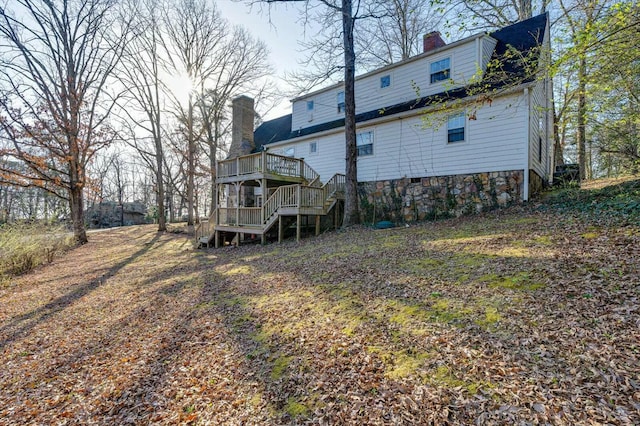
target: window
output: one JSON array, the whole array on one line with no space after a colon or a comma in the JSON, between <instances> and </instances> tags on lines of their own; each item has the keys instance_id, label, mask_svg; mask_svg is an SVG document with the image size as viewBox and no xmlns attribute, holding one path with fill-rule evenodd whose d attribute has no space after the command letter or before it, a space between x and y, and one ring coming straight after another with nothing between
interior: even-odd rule
<instances>
[{"instance_id":1,"label":"window","mask_svg":"<svg viewBox=\"0 0 640 426\"><path fill-rule=\"evenodd\" d=\"M309 150L310 154L314 154L318 152L318 146L316 141L312 142L310 142L309 146Z\"/></svg>"},{"instance_id":2,"label":"window","mask_svg":"<svg viewBox=\"0 0 640 426\"><path fill-rule=\"evenodd\" d=\"M311 101L307 101L306 106L307 104L307 111L313 111L314 107L314 102L312 99Z\"/></svg>"},{"instance_id":3,"label":"window","mask_svg":"<svg viewBox=\"0 0 640 426\"><path fill-rule=\"evenodd\" d=\"M464 141L465 137L465 113L463 112L461 113L453 114L448 117L448 143L452 143L457 142Z\"/></svg>"},{"instance_id":4,"label":"window","mask_svg":"<svg viewBox=\"0 0 640 426\"><path fill-rule=\"evenodd\" d=\"M344 112L345 108L345 95L344 91L341 91L337 93L337 109L338 113Z\"/></svg>"},{"instance_id":5,"label":"window","mask_svg":"<svg viewBox=\"0 0 640 426\"><path fill-rule=\"evenodd\" d=\"M390 86L391 84L391 76L389 75L385 75L380 78L380 88L385 88Z\"/></svg>"},{"instance_id":6,"label":"window","mask_svg":"<svg viewBox=\"0 0 640 426\"><path fill-rule=\"evenodd\" d=\"M430 64L430 82L435 83L439 81L445 80L450 78L450 58L446 58L441 60L434 62Z\"/></svg>"},{"instance_id":7,"label":"window","mask_svg":"<svg viewBox=\"0 0 640 426\"><path fill-rule=\"evenodd\" d=\"M357 155L358 157L362 156L373 155L373 131L358 133L356 136Z\"/></svg>"},{"instance_id":8,"label":"window","mask_svg":"<svg viewBox=\"0 0 640 426\"><path fill-rule=\"evenodd\" d=\"M284 149L284 155L290 157L294 157L295 155L295 147L289 147Z\"/></svg>"}]
</instances>

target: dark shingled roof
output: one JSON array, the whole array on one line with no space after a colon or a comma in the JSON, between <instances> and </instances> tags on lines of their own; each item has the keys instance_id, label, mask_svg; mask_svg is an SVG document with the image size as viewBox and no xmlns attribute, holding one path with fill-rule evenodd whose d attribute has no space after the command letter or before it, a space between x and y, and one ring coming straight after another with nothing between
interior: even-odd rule
<instances>
[{"instance_id":1,"label":"dark shingled roof","mask_svg":"<svg viewBox=\"0 0 640 426\"><path fill-rule=\"evenodd\" d=\"M264 145L290 138L292 118L292 114L288 114L288 115L264 122L254 131L254 137L255 151L257 152L262 151Z\"/></svg>"},{"instance_id":2,"label":"dark shingled roof","mask_svg":"<svg viewBox=\"0 0 640 426\"><path fill-rule=\"evenodd\" d=\"M547 14L545 13L498 30L489 35L498 41L491 59L500 61L500 68L487 72L479 86L486 90L492 90L507 87L514 83L522 83L534 80L535 75L528 75L522 63L522 58L532 61L537 61L539 51L538 47L542 45L547 22ZM261 150L268 144L324 131L345 126L343 118L298 130L291 131L292 114L262 123L254 132L254 140L257 152ZM451 90L405 102L362 113L355 115L357 123L425 107L432 104L466 97L471 93L479 93L468 86ZM509 47L514 48L519 52L515 55L509 53Z\"/></svg>"}]
</instances>

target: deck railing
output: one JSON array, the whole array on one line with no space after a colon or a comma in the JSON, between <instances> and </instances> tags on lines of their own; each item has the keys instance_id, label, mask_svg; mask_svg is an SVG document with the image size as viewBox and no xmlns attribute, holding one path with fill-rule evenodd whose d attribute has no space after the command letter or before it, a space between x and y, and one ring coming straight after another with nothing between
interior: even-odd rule
<instances>
[{"instance_id":1,"label":"deck railing","mask_svg":"<svg viewBox=\"0 0 640 426\"><path fill-rule=\"evenodd\" d=\"M262 226L262 221L261 216L262 208L258 207L233 207L229 208L218 208L218 224L223 225L246 226Z\"/></svg>"},{"instance_id":2,"label":"deck railing","mask_svg":"<svg viewBox=\"0 0 640 426\"><path fill-rule=\"evenodd\" d=\"M324 191L324 195L325 199L326 199L338 193L344 193L345 188L346 184L346 176L343 174L335 174L330 180L325 183L323 187Z\"/></svg>"},{"instance_id":3,"label":"deck railing","mask_svg":"<svg viewBox=\"0 0 640 426\"><path fill-rule=\"evenodd\" d=\"M325 203L339 197L344 191L346 180L344 174L336 174L322 186L317 186L318 179L314 178L310 181L310 185L291 184L278 187L266 201L262 207L238 207L224 208L220 207L214 210L208 220L201 223L196 230L196 238L212 235L216 225L247 226L262 227L269 226L277 218L278 210L282 208L315 208L320 209L324 212L329 207ZM248 158L246 162L234 162L242 170L247 170L252 160Z\"/></svg>"},{"instance_id":4,"label":"deck railing","mask_svg":"<svg viewBox=\"0 0 640 426\"><path fill-rule=\"evenodd\" d=\"M325 199L324 198L324 190L321 188L305 186L301 186L301 195L300 200L299 207L305 208L314 207L323 207Z\"/></svg>"},{"instance_id":5,"label":"deck railing","mask_svg":"<svg viewBox=\"0 0 640 426\"><path fill-rule=\"evenodd\" d=\"M296 177L311 181L320 175L301 159L264 152L242 156L226 160L221 160L217 162L217 178L224 178L247 175L257 173L266 173L286 177Z\"/></svg>"},{"instance_id":6,"label":"deck railing","mask_svg":"<svg viewBox=\"0 0 640 426\"><path fill-rule=\"evenodd\" d=\"M278 187L274 193L268 198L263 207L264 209L264 214L263 221L265 224L280 207L297 207L298 191L301 185L286 185Z\"/></svg>"},{"instance_id":7,"label":"deck railing","mask_svg":"<svg viewBox=\"0 0 640 426\"><path fill-rule=\"evenodd\" d=\"M198 241L199 242L201 238L207 236L211 235L212 230L207 220L203 220L198 224L197 225L195 229L195 235L196 241Z\"/></svg>"}]
</instances>

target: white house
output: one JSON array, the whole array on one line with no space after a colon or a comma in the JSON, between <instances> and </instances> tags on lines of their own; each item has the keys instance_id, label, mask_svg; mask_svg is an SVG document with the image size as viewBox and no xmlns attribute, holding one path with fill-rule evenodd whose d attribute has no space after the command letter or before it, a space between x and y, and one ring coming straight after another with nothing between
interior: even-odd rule
<instances>
[{"instance_id":1,"label":"white house","mask_svg":"<svg viewBox=\"0 0 640 426\"><path fill-rule=\"evenodd\" d=\"M425 51L416 56L357 77L355 85L358 156L358 179L363 196L363 209L379 209L378 217L389 215L417 219L441 212L459 213L526 200L550 180L552 172L553 121L551 103L551 83L546 68L549 49L549 25L546 13L490 33L481 33L446 45L437 32L425 36ZM255 149L301 158L320 174L321 180L345 171L344 108L344 84L339 83L292 100L292 114L263 123L254 133Z\"/></svg>"},{"instance_id":2,"label":"white house","mask_svg":"<svg viewBox=\"0 0 640 426\"><path fill-rule=\"evenodd\" d=\"M424 53L357 77L355 82L359 188L363 220L368 223L380 220L405 221L462 214L524 201L550 181L552 174L553 125L551 87L547 66L550 48L548 14L543 14L490 33L481 33L446 45L437 32L424 36ZM224 244L229 235L236 235L239 241L246 235L261 236L263 242L277 230L279 241L295 221L297 237L315 221L315 231L319 232L322 221L338 226L343 195L345 162L344 113L344 87L339 83L292 100L292 113L264 123L253 131L253 100L243 95L233 100L233 134L229 157L217 163L216 182L219 194L227 194L226 204L218 207L197 233L203 243Z\"/></svg>"}]
</instances>

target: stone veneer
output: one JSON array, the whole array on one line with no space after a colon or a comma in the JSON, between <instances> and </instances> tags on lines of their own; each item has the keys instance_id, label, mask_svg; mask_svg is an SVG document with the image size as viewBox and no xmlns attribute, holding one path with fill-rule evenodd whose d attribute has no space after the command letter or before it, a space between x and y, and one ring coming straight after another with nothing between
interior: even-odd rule
<instances>
[{"instance_id":1,"label":"stone veneer","mask_svg":"<svg viewBox=\"0 0 640 426\"><path fill-rule=\"evenodd\" d=\"M407 178L359 183L361 215L364 222L372 223L382 220L402 222L458 216L506 206L521 201L524 181L523 170L502 171L472 174L417 178Z\"/></svg>"}]
</instances>

